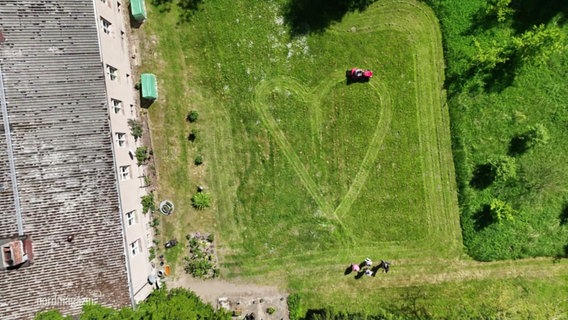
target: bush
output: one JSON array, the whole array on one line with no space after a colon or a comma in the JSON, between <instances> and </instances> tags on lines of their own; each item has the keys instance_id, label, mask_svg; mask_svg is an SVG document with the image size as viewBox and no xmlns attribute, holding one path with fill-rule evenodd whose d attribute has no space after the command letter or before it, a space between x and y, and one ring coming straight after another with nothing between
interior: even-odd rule
<instances>
[{"instance_id":1,"label":"bush","mask_svg":"<svg viewBox=\"0 0 568 320\"><path fill-rule=\"evenodd\" d=\"M274 314L276 310L274 307L268 307L266 310L266 312L270 315Z\"/></svg>"},{"instance_id":2,"label":"bush","mask_svg":"<svg viewBox=\"0 0 568 320\"><path fill-rule=\"evenodd\" d=\"M212 243L213 241L214 243L214 234L212 233L207 236L207 241Z\"/></svg>"},{"instance_id":3,"label":"bush","mask_svg":"<svg viewBox=\"0 0 568 320\"><path fill-rule=\"evenodd\" d=\"M203 278L208 275L210 270L212 270L213 266L208 260L204 259L195 259L197 260L192 260L188 261L188 263L185 268L185 271L195 277L199 278Z\"/></svg>"},{"instance_id":4,"label":"bush","mask_svg":"<svg viewBox=\"0 0 568 320\"><path fill-rule=\"evenodd\" d=\"M136 140L141 137L143 133L143 129L142 124L138 121L134 119L129 119L128 122L131 132L132 135L135 139Z\"/></svg>"},{"instance_id":5,"label":"bush","mask_svg":"<svg viewBox=\"0 0 568 320\"><path fill-rule=\"evenodd\" d=\"M197 120L199 116L198 112L194 110L193 110L187 115L186 119L187 121L192 123L196 121L198 121Z\"/></svg>"},{"instance_id":6,"label":"bush","mask_svg":"<svg viewBox=\"0 0 568 320\"><path fill-rule=\"evenodd\" d=\"M504 201L497 198L493 198L490 204L490 210L493 220L501 224L504 219L509 220L513 220L513 215L515 212L510 203Z\"/></svg>"},{"instance_id":7,"label":"bush","mask_svg":"<svg viewBox=\"0 0 568 320\"><path fill-rule=\"evenodd\" d=\"M139 166L145 163L149 158L148 148L146 146L142 146L137 148L135 154L137 161L137 163Z\"/></svg>"},{"instance_id":8,"label":"bush","mask_svg":"<svg viewBox=\"0 0 568 320\"><path fill-rule=\"evenodd\" d=\"M142 209L144 214L146 214L148 211L153 212L154 212L156 208L153 196L153 192L148 194L141 197L141 202L143 209Z\"/></svg>"},{"instance_id":9,"label":"bush","mask_svg":"<svg viewBox=\"0 0 568 320\"><path fill-rule=\"evenodd\" d=\"M149 176L145 175L144 177L143 175L144 185L146 187L147 187L151 185L151 180Z\"/></svg>"},{"instance_id":10,"label":"bush","mask_svg":"<svg viewBox=\"0 0 568 320\"><path fill-rule=\"evenodd\" d=\"M495 181L499 181L503 182L517 177L517 164L515 159L511 157L507 156L502 156L497 158L490 161L490 163L493 175Z\"/></svg>"},{"instance_id":11,"label":"bush","mask_svg":"<svg viewBox=\"0 0 568 320\"><path fill-rule=\"evenodd\" d=\"M203 157L201 155L197 155L199 156L196 156L194 160L194 164L198 166L202 164L203 162Z\"/></svg>"},{"instance_id":12,"label":"bush","mask_svg":"<svg viewBox=\"0 0 568 320\"><path fill-rule=\"evenodd\" d=\"M155 252L155 247L150 247L149 250L149 261L151 261L156 257Z\"/></svg>"},{"instance_id":13,"label":"bush","mask_svg":"<svg viewBox=\"0 0 568 320\"><path fill-rule=\"evenodd\" d=\"M197 140L198 133L197 129L192 129L189 135L188 136L188 140L192 142L195 142L196 138Z\"/></svg>"},{"instance_id":14,"label":"bush","mask_svg":"<svg viewBox=\"0 0 568 320\"><path fill-rule=\"evenodd\" d=\"M196 194L191 198L192 204L192 206L197 209L200 210L210 207L211 203L211 196L207 193L201 192Z\"/></svg>"},{"instance_id":15,"label":"bush","mask_svg":"<svg viewBox=\"0 0 568 320\"><path fill-rule=\"evenodd\" d=\"M548 131L542 124L536 124L535 126L531 126L525 134L524 137L525 147L528 149L532 148L538 145L543 145L548 143L550 139Z\"/></svg>"}]
</instances>

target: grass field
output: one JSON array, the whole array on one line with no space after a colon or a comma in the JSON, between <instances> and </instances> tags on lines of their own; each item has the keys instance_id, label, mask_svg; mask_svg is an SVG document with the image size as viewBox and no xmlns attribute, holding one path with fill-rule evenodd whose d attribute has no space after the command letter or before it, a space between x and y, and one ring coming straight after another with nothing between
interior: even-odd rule
<instances>
[{"instance_id":1,"label":"grass field","mask_svg":"<svg viewBox=\"0 0 568 320\"><path fill-rule=\"evenodd\" d=\"M307 309L329 305L351 311L377 312L382 309L413 313L405 307L412 299L431 313L451 316L457 303L464 309L509 314L557 315L568 305L554 293L566 287L566 263L541 259L483 264L469 260L463 253L448 118L443 87L442 41L437 21L430 9L414 1L380 1L361 13L350 13L324 32L291 37L281 11L282 1L253 3L220 0L207 2L189 17L174 2L151 7L142 42L144 69L158 74L161 98L148 109L158 178L157 191L158 199L172 199L177 213L162 220L162 238L181 237L192 231L215 231L225 278L235 277L281 286L302 294ZM392 260L394 267L389 275L357 280L342 273L349 264L368 257ZM354 65L373 69L376 74L369 84L345 84L345 70ZM190 198L201 183L214 197L214 207L200 212L190 208ZM201 118L193 125L184 121L189 110L198 110ZM195 143L186 140L192 128L200 130ZM192 159L202 153L205 164L196 168ZM480 304L478 300L480 289L486 297L500 297Z\"/></svg>"}]
</instances>

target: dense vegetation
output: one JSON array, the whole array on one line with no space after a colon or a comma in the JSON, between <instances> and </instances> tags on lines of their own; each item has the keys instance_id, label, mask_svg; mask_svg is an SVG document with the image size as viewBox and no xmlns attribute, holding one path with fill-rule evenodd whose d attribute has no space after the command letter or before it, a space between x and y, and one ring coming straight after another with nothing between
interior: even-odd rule
<instances>
[{"instance_id":1,"label":"dense vegetation","mask_svg":"<svg viewBox=\"0 0 568 320\"><path fill-rule=\"evenodd\" d=\"M568 87L566 83L568 72L568 59L565 54L567 27L564 23L568 6L558 1L540 1L474 0L462 1L432 0L428 3L434 8L441 22L445 45L446 73L452 129L453 145L458 182L464 243L470 255L479 260L510 259L537 256L565 256L568 242L568 140L564 138L568 133Z\"/></svg>"},{"instance_id":2,"label":"dense vegetation","mask_svg":"<svg viewBox=\"0 0 568 320\"><path fill-rule=\"evenodd\" d=\"M124 320L153 319L157 320L190 319L225 320L231 319L231 315L223 310L214 310L212 306L203 302L193 292L183 289L177 288L168 291L165 289L155 291L143 302L139 304L135 310L128 308L117 310L93 304L87 304L83 306L83 311L78 319L83 320L95 320L99 319L114 320ZM51 310L36 315L35 320L71 320L71 317L65 317L55 310Z\"/></svg>"}]
</instances>

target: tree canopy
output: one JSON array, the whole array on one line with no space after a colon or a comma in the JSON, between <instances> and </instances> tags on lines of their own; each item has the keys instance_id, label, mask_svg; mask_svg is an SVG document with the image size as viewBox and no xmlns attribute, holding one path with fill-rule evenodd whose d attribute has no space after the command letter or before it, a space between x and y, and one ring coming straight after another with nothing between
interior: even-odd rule
<instances>
[{"instance_id":1,"label":"tree canopy","mask_svg":"<svg viewBox=\"0 0 568 320\"><path fill-rule=\"evenodd\" d=\"M223 320L227 320L231 318L229 312L222 310L214 310L212 306L200 300L198 296L194 293L185 289L180 288L176 288L169 291L163 289L154 291L146 300L138 305L136 309L124 308L117 310L96 304L87 304L83 306L82 314L79 317L80 320L91 320L95 319L116 320L134 320L151 319L155 320L194 319ZM71 318L63 316L59 311L51 310L50 311L39 313L35 316L34 320L68 320Z\"/></svg>"}]
</instances>

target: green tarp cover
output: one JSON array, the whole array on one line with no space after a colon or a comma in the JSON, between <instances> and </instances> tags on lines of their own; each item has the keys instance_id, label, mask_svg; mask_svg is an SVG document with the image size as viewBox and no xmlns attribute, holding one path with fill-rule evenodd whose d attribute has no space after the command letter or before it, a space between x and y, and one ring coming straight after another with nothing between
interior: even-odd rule
<instances>
[{"instance_id":1,"label":"green tarp cover","mask_svg":"<svg viewBox=\"0 0 568 320\"><path fill-rule=\"evenodd\" d=\"M141 21L146 19L147 17L145 5L144 0L131 0L131 7L132 15L137 21Z\"/></svg>"},{"instance_id":2,"label":"green tarp cover","mask_svg":"<svg viewBox=\"0 0 568 320\"><path fill-rule=\"evenodd\" d=\"M157 80L155 75L150 73L145 73L141 75L141 82L142 98L147 99L151 99L153 100L158 98Z\"/></svg>"}]
</instances>

